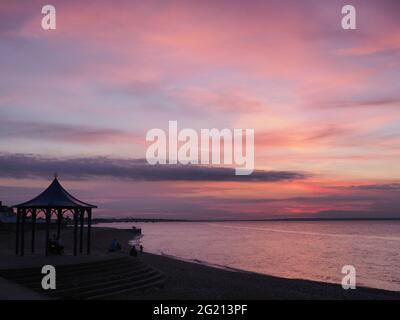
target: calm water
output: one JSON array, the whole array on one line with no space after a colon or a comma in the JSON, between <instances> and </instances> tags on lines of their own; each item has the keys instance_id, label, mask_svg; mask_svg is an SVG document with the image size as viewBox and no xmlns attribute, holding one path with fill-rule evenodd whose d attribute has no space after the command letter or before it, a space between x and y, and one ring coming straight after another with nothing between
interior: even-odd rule
<instances>
[{"instance_id":1,"label":"calm water","mask_svg":"<svg viewBox=\"0 0 400 320\"><path fill-rule=\"evenodd\" d=\"M154 253L170 255L191 260L289 278L298 278L337 283L341 283L341 269L343 265L353 265L357 272L357 285L400 291L400 222L366 222L227 222L205 223L137 223L133 225L142 228L143 235L141 242L146 250ZM130 228L133 224L123 223L107 224L119 228Z\"/></svg>"}]
</instances>

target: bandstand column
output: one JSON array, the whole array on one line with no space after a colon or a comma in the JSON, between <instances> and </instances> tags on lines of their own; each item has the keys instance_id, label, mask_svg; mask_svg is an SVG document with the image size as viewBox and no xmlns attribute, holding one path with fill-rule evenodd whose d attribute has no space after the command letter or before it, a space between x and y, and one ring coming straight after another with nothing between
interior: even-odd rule
<instances>
[{"instance_id":1,"label":"bandstand column","mask_svg":"<svg viewBox=\"0 0 400 320\"><path fill-rule=\"evenodd\" d=\"M31 239L31 253L33 254L35 251L35 234L36 220L37 210L35 209L31 209L31 218L32 222Z\"/></svg>"},{"instance_id":2,"label":"bandstand column","mask_svg":"<svg viewBox=\"0 0 400 320\"><path fill-rule=\"evenodd\" d=\"M50 233L51 215L51 209L49 208L47 209L45 209L46 221L46 228L45 245L45 255L48 256L49 254L49 241Z\"/></svg>"},{"instance_id":3,"label":"bandstand column","mask_svg":"<svg viewBox=\"0 0 400 320\"><path fill-rule=\"evenodd\" d=\"M83 249L83 240L84 222L84 218L85 210L86 209L83 208L79 209L80 213L80 236L79 251L82 255Z\"/></svg>"},{"instance_id":4,"label":"bandstand column","mask_svg":"<svg viewBox=\"0 0 400 320\"><path fill-rule=\"evenodd\" d=\"M74 256L77 256L77 247L78 225L79 213L78 209L74 209Z\"/></svg>"},{"instance_id":5,"label":"bandstand column","mask_svg":"<svg viewBox=\"0 0 400 320\"><path fill-rule=\"evenodd\" d=\"M16 245L15 252L17 256L19 253L19 249L20 231L20 225L21 213L21 209L19 208L17 208L16 225Z\"/></svg>"},{"instance_id":6,"label":"bandstand column","mask_svg":"<svg viewBox=\"0 0 400 320\"><path fill-rule=\"evenodd\" d=\"M58 209L57 212L57 239L60 239L61 228L62 216L62 209Z\"/></svg>"},{"instance_id":7,"label":"bandstand column","mask_svg":"<svg viewBox=\"0 0 400 320\"><path fill-rule=\"evenodd\" d=\"M20 251L21 256L24 256L24 244L25 236L24 231L25 227L26 213L26 209L22 209L22 214L21 231L21 253Z\"/></svg>"},{"instance_id":8,"label":"bandstand column","mask_svg":"<svg viewBox=\"0 0 400 320\"><path fill-rule=\"evenodd\" d=\"M87 254L90 255L91 249L91 232L92 214L92 208L88 208L87 211L88 216L87 217L87 229L88 227L87 234Z\"/></svg>"}]
</instances>

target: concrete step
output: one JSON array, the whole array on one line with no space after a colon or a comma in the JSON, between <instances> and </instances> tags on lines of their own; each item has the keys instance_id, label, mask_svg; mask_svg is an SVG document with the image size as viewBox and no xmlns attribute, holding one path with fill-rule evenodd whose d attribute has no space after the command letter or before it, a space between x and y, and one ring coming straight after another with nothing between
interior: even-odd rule
<instances>
[{"instance_id":1,"label":"concrete step","mask_svg":"<svg viewBox=\"0 0 400 320\"><path fill-rule=\"evenodd\" d=\"M123 258L110 259L94 262L71 265L56 266L57 289L44 291L41 286L42 275L41 268L31 268L15 270L0 270L0 275L25 287L53 298L60 299L106 299L107 297L120 296L136 290L142 290L153 287L162 286L166 279L165 275L161 272L142 262L138 258L128 257L121 257Z\"/></svg>"},{"instance_id":2,"label":"concrete step","mask_svg":"<svg viewBox=\"0 0 400 320\"><path fill-rule=\"evenodd\" d=\"M109 297L118 294L122 292L131 292L140 288L142 289L152 287L161 280L165 278L163 274L158 273L147 278L131 282L127 281L109 286L108 284L100 289L82 292L69 298L76 299L96 299L94 298L100 296L103 298Z\"/></svg>"},{"instance_id":3,"label":"concrete step","mask_svg":"<svg viewBox=\"0 0 400 320\"><path fill-rule=\"evenodd\" d=\"M99 267L104 268L111 268L117 265L122 265L126 264L127 259L131 259L127 257L121 257L123 258L111 259L103 260L94 262L78 264L66 265L55 265L57 272L74 273L79 272L83 272L86 270L92 270L94 266L98 269ZM5 270L0 270L0 274L7 278L16 280L20 279L27 278L37 275L41 275L41 268L36 267L32 268L19 269Z\"/></svg>"},{"instance_id":4,"label":"concrete step","mask_svg":"<svg viewBox=\"0 0 400 320\"><path fill-rule=\"evenodd\" d=\"M118 278L122 275L143 272L143 270L147 270L149 266L137 266L125 265L124 267L120 267L112 270L101 271L97 270L92 270L92 273L86 272L83 274L79 273L73 274L69 274L65 277L64 274L57 273L57 290L61 290L65 288L75 287L84 284L88 285L92 283L96 283L101 280L107 278L109 279L114 277ZM17 283L24 285L28 287L41 289L41 283L42 277L38 278L34 277L34 278L25 279L25 281ZM82 279L86 279L83 282Z\"/></svg>"},{"instance_id":5,"label":"concrete step","mask_svg":"<svg viewBox=\"0 0 400 320\"><path fill-rule=\"evenodd\" d=\"M127 267L128 265L140 267L142 266L142 263L138 261L134 263L127 263L128 259L123 261L119 261L112 263L100 261L96 264L89 267L81 268L77 268L73 266L69 269L65 269L64 265L62 269L61 266L55 265L57 276L59 275L60 277L67 278L78 274L83 276L86 275L90 275L96 273L100 273L115 270L122 267ZM4 272L0 272L2 276L13 280L20 283L35 279L40 279L44 276L41 273L41 268L33 268L24 272L22 268L17 274L15 273L11 274Z\"/></svg>"},{"instance_id":6,"label":"concrete step","mask_svg":"<svg viewBox=\"0 0 400 320\"><path fill-rule=\"evenodd\" d=\"M124 284L128 282L132 282L144 280L151 277L159 274L158 272L150 268L138 274L134 274L126 275L118 279L109 279L101 281L96 284L88 285L80 285L77 287L60 290L53 291L56 296L72 296L79 295L85 292L100 290L106 287L113 286L120 284Z\"/></svg>"},{"instance_id":7,"label":"concrete step","mask_svg":"<svg viewBox=\"0 0 400 320\"><path fill-rule=\"evenodd\" d=\"M115 290L112 292L104 294L90 296L85 300L102 300L114 298L117 299L123 299L129 294L133 292L142 291L152 288L162 288L164 285L167 279L164 275L157 280L150 283L145 284L136 286L132 286L132 287L120 290L119 291Z\"/></svg>"},{"instance_id":8,"label":"concrete step","mask_svg":"<svg viewBox=\"0 0 400 320\"><path fill-rule=\"evenodd\" d=\"M121 272L138 270L145 267L146 265L139 263L129 263L126 262L113 265L102 266L100 262L96 268L94 267L80 271L66 270L59 271L58 267L56 267L56 272L57 280L62 281L58 283L67 282L72 282L76 279L88 278L89 279L98 275L103 275L109 273L111 274L117 272L115 271ZM40 283L43 276L38 268L37 271L34 275L21 275L17 278L9 278L17 282L23 284L29 285L29 283Z\"/></svg>"}]
</instances>

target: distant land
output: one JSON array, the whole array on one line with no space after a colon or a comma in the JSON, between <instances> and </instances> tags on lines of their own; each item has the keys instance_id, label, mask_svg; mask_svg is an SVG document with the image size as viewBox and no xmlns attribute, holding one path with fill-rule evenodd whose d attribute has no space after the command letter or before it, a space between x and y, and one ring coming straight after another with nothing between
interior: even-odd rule
<instances>
[{"instance_id":1,"label":"distant land","mask_svg":"<svg viewBox=\"0 0 400 320\"><path fill-rule=\"evenodd\" d=\"M106 223L125 222L129 223L146 222L152 223L159 222L260 222L299 221L305 221L303 222L312 221L400 221L400 217L396 218L283 218L261 219L193 219L195 220L187 219L171 219L143 218L127 217L125 218L97 218L93 219L92 223Z\"/></svg>"}]
</instances>

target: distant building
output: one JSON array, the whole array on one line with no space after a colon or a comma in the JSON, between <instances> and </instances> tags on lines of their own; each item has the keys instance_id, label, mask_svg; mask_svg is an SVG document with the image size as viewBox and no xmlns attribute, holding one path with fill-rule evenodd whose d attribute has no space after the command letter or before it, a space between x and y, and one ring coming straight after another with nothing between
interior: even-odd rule
<instances>
[{"instance_id":1,"label":"distant building","mask_svg":"<svg viewBox=\"0 0 400 320\"><path fill-rule=\"evenodd\" d=\"M15 223L16 221L16 217L11 208L2 204L2 201L0 201L0 222L3 223Z\"/></svg>"}]
</instances>

